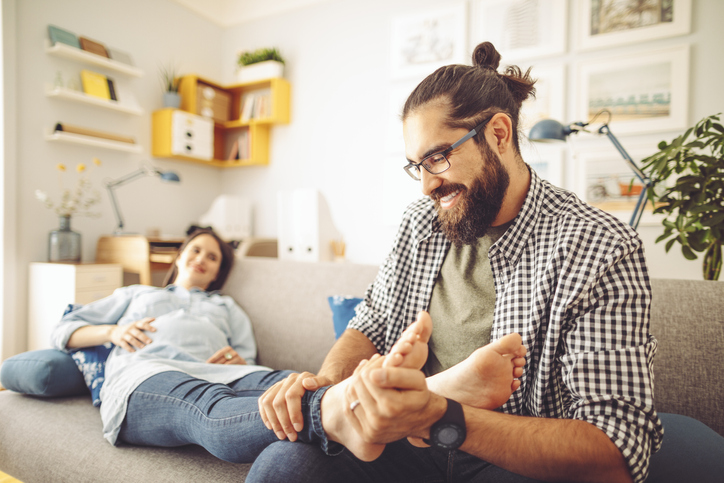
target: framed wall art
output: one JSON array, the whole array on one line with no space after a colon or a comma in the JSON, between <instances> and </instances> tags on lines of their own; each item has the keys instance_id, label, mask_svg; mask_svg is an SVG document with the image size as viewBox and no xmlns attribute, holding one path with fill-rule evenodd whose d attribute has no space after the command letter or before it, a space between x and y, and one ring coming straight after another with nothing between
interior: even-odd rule
<instances>
[{"instance_id":1,"label":"framed wall art","mask_svg":"<svg viewBox=\"0 0 724 483\"><path fill-rule=\"evenodd\" d=\"M614 215L622 221L629 223L633 212L642 190L643 186L621 155L612 146L601 149L597 148L576 151L573 156L576 178L574 190L579 197L588 203ZM652 202L648 201L638 226L659 225L664 215L653 215ZM646 148L642 146L634 146L626 149L629 154L640 168L641 161L655 152L655 148Z\"/></svg>"},{"instance_id":2,"label":"framed wall art","mask_svg":"<svg viewBox=\"0 0 724 483\"><path fill-rule=\"evenodd\" d=\"M391 48L391 78L400 79L415 77L423 77L431 73L440 66L457 63L465 63L468 59L466 52L466 40L467 36L466 3L457 3L440 9L396 17L392 21Z\"/></svg>"},{"instance_id":3,"label":"framed wall art","mask_svg":"<svg viewBox=\"0 0 724 483\"><path fill-rule=\"evenodd\" d=\"M567 13L567 0L472 0L470 10L471 23L470 52L482 41L491 41L502 57L502 63L509 64L521 59L536 58L564 53L566 49Z\"/></svg>"},{"instance_id":4,"label":"framed wall art","mask_svg":"<svg viewBox=\"0 0 724 483\"><path fill-rule=\"evenodd\" d=\"M567 154L567 144L562 142L552 143L535 143L521 140L520 146L522 159L535 170L539 177L548 181L558 187L569 189L571 188L566 185L564 177L564 165Z\"/></svg>"},{"instance_id":5,"label":"framed wall art","mask_svg":"<svg viewBox=\"0 0 724 483\"><path fill-rule=\"evenodd\" d=\"M574 13L575 22L578 27L574 44L575 50L584 50L604 48L687 34L691 32L691 0L578 0L573 2L576 9Z\"/></svg>"},{"instance_id":6,"label":"framed wall art","mask_svg":"<svg viewBox=\"0 0 724 483\"><path fill-rule=\"evenodd\" d=\"M617 56L604 59L582 62L577 65L577 91L576 120L589 121L604 108L611 112L610 124L612 131L618 135L683 129L687 127L689 84L689 45Z\"/></svg>"},{"instance_id":7,"label":"framed wall art","mask_svg":"<svg viewBox=\"0 0 724 483\"><path fill-rule=\"evenodd\" d=\"M520 130L527 136L534 124L543 119L554 119L560 122L565 122L565 66L560 64L545 66L532 66L531 75L536 81L535 87L536 91L536 98L530 98L523 102L519 122ZM528 68L520 66L523 70Z\"/></svg>"}]
</instances>

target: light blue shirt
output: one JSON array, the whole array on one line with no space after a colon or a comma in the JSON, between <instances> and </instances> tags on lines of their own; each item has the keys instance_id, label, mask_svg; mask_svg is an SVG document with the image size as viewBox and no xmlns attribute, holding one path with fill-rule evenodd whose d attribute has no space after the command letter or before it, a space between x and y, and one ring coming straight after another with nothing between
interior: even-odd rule
<instances>
[{"instance_id":1,"label":"light blue shirt","mask_svg":"<svg viewBox=\"0 0 724 483\"><path fill-rule=\"evenodd\" d=\"M72 333L83 326L110 324L126 325L147 317L156 317L152 324L156 332L145 332L154 341L133 353L116 345L106 361L105 381L100 394L102 403L100 409L105 439L115 444L127 407L128 398L138 385L150 377L161 372L178 371L215 383L230 383L252 372L272 369L255 365L256 346L250 319L231 297L207 292L194 288L189 291L182 287L173 285L163 288L135 285L117 289L111 296L86 305L64 316L52 333L51 340L54 347L67 352L66 345ZM228 344L246 361L247 365L207 364L206 360Z\"/></svg>"}]
</instances>

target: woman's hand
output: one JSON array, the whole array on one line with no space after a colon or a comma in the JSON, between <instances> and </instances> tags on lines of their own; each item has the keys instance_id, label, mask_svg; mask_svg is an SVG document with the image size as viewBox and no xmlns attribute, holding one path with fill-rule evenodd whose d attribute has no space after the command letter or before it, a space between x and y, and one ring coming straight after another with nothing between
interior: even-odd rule
<instances>
[{"instance_id":1,"label":"woman's hand","mask_svg":"<svg viewBox=\"0 0 724 483\"><path fill-rule=\"evenodd\" d=\"M226 346L218 351L211 357L206 361L207 363L218 364L229 364L246 365L246 361L230 346Z\"/></svg>"},{"instance_id":2,"label":"woman's hand","mask_svg":"<svg viewBox=\"0 0 724 483\"><path fill-rule=\"evenodd\" d=\"M147 317L129 324L115 326L111 332L110 337L110 341L114 344L121 347L129 352L133 352L144 347L152 342L152 339L145 334L145 331L151 332L155 332L156 328L150 325L156 319L151 317Z\"/></svg>"}]
</instances>

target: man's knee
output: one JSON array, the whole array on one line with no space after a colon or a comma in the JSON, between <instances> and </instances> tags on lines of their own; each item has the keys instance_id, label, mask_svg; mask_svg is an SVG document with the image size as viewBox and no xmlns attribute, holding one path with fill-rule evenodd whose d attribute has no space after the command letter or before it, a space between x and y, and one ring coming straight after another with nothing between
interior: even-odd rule
<instances>
[{"instance_id":1,"label":"man's knee","mask_svg":"<svg viewBox=\"0 0 724 483\"><path fill-rule=\"evenodd\" d=\"M323 460L330 458L316 445L298 442L280 441L268 446L256 459L245 481L249 483L276 482L284 481L307 482L321 481L319 477Z\"/></svg>"}]
</instances>

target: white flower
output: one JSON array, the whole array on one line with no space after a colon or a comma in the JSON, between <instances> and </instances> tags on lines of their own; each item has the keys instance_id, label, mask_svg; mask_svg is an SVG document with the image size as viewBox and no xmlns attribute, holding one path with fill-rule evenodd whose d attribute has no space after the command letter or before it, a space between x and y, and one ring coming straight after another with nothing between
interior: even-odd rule
<instances>
[{"instance_id":1,"label":"white flower","mask_svg":"<svg viewBox=\"0 0 724 483\"><path fill-rule=\"evenodd\" d=\"M38 189L35 191L35 195L38 200L42 202L46 202L48 198L47 194L44 192Z\"/></svg>"}]
</instances>

